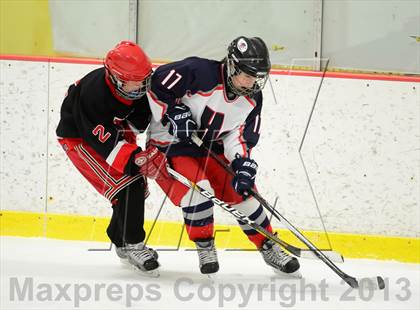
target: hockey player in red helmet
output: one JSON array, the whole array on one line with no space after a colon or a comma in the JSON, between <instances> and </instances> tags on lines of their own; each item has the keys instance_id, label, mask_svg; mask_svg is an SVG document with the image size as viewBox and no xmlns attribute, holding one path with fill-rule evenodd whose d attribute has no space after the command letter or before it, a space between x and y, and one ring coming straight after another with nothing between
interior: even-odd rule
<instances>
[{"instance_id":1,"label":"hockey player in red helmet","mask_svg":"<svg viewBox=\"0 0 420 310\"><path fill-rule=\"evenodd\" d=\"M106 75L108 79L113 85L112 89L115 94L127 100L135 100L140 98L145 95L150 86L150 82L152 71L152 66L147 56L139 46L129 41L123 41L107 53L104 63L106 70Z\"/></svg>"},{"instance_id":2,"label":"hockey player in red helmet","mask_svg":"<svg viewBox=\"0 0 420 310\"><path fill-rule=\"evenodd\" d=\"M144 272L156 275L159 265L157 252L143 244L145 237L144 224L144 201L148 194L146 177L158 179L166 172L164 155L155 147L151 146L144 150L136 144L136 134L143 132L149 125L151 114L146 93L150 86L152 68L148 57L138 45L129 41L123 41L107 53L103 67L94 70L70 86L61 108L61 118L56 131L59 141L68 157L81 174L90 182L99 193L109 200L112 205L113 213L107 231L110 241L115 245L118 256L124 261Z\"/></svg>"},{"instance_id":3,"label":"hockey player in red helmet","mask_svg":"<svg viewBox=\"0 0 420 310\"><path fill-rule=\"evenodd\" d=\"M249 195L250 188L254 189L258 166L251 156L251 151L256 145L260 137L261 113L263 98L261 91L266 83L271 66L267 47L261 38L240 36L231 42L228 48L227 56L221 61L193 57L158 67L152 77L152 85L148 95L153 117L149 129L150 142L166 153L169 165L175 170L217 197L233 206L268 231L272 231L269 219L256 199ZM214 239L213 203L182 184L162 178L156 181L174 204L182 208L186 229L190 240L194 241L198 250L200 271L205 274L216 273L219 267ZM260 252L266 264L274 268L276 272L296 275L300 266L297 259L289 255L276 244L239 220L239 225L248 238ZM227 173L214 158L208 156L206 152L191 142L192 133L197 134L208 148L212 149L235 173L234 177Z\"/></svg>"}]
</instances>

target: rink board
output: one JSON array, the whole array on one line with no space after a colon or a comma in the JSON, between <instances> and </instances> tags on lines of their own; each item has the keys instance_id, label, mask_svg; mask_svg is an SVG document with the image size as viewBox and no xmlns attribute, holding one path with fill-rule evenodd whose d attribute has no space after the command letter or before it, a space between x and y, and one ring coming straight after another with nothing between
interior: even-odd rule
<instances>
[{"instance_id":1,"label":"rink board","mask_svg":"<svg viewBox=\"0 0 420 310\"><path fill-rule=\"evenodd\" d=\"M57 239L110 242L106 234L106 228L109 222L109 218L101 217L23 212L7 211L0 211L0 236L44 237ZM367 258L385 260L394 260L404 262L420 263L420 238L413 238L351 234L329 232L328 237L333 249L339 252L346 258ZM172 247L177 248L193 247L193 243L188 238L182 223L178 222L160 221L154 222L146 219L145 230L147 234L147 243L156 246ZM215 237L218 248L233 249L253 249L252 245L247 239L238 226L224 225L215 225ZM330 248L327 238L323 232L303 231L306 236L321 249L326 249ZM288 242L298 246L304 247L290 232L278 228L279 235Z\"/></svg>"},{"instance_id":2,"label":"rink board","mask_svg":"<svg viewBox=\"0 0 420 310\"><path fill-rule=\"evenodd\" d=\"M314 72L273 70L270 79L271 86L264 89L263 134L253 156L259 164L258 188L265 198L296 226L307 232L312 241L320 247L331 247L323 230L324 225L333 248L347 257L389 259L402 261L419 262L419 179L419 88L420 76L365 75L327 72L317 99L317 103L301 154L298 154L299 145L321 81L321 72ZM20 236L37 236L60 239L108 241L105 231L112 210L103 206L109 203L95 192L72 165L57 142L55 132L59 117L60 106L68 85L102 64L101 60L0 55L0 75L1 141L3 157L0 174L1 235ZM145 206L146 230L151 230L154 218L160 217L148 239L150 244L172 246L191 246L182 227L182 213L172 205L154 182L149 182L150 194ZM237 226L234 218L215 208L216 238L218 247L247 248L251 246ZM303 158L311 183L309 187L299 155ZM294 238L280 231L285 239L296 242ZM272 227L278 228L280 224L273 220Z\"/></svg>"}]
</instances>

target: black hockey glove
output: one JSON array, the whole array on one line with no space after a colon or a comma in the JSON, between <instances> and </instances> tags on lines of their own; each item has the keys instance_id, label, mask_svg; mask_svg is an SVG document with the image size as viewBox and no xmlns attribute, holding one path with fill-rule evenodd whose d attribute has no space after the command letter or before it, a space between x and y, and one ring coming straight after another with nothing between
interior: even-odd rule
<instances>
[{"instance_id":1,"label":"black hockey glove","mask_svg":"<svg viewBox=\"0 0 420 310\"><path fill-rule=\"evenodd\" d=\"M192 114L189 107L183 104L179 104L181 105L176 105L168 110L165 114L164 118L162 119L162 123L164 126L169 122L170 124L169 129L169 133L180 140L189 140L191 137L193 132L197 131L197 126L196 122L192 118Z\"/></svg>"},{"instance_id":2,"label":"black hockey glove","mask_svg":"<svg viewBox=\"0 0 420 310\"><path fill-rule=\"evenodd\" d=\"M250 196L250 190L254 187L256 174L258 167L257 163L253 160L246 157L242 157L238 154L236 154L236 158L232 161L231 166L235 174L235 175L232 181L232 185L235 191L242 195L245 199Z\"/></svg>"}]
</instances>

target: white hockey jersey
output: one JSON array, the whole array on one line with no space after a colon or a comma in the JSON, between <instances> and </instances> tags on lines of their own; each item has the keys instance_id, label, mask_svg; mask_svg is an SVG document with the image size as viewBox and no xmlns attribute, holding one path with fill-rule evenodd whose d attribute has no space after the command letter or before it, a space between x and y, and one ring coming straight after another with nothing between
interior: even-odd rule
<instances>
[{"instance_id":1,"label":"white hockey jersey","mask_svg":"<svg viewBox=\"0 0 420 310\"><path fill-rule=\"evenodd\" d=\"M184 60L161 66L156 70L152 77L152 86L148 94L149 102L153 117L150 124L148 132L149 143L157 146L163 151L167 152L167 156L207 156L203 151L191 143L181 142L168 133L169 124L163 126L161 121L169 106L182 103L189 107L198 126L198 135L204 142L208 146L218 153L223 152L226 158L230 161L234 159L236 152L242 156L249 156L250 149L258 143L261 122L260 117L262 105L262 96L261 91L252 97L244 96L237 96L231 100L227 97L226 88L226 71L222 62L194 57L190 57Z\"/></svg>"}]
</instances>

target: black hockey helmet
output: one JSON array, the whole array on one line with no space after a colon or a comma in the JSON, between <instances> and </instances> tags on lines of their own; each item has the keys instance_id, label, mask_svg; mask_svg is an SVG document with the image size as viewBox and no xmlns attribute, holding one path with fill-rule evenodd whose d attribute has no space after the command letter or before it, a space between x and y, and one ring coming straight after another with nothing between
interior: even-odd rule
<instances>
[{"instance_id":1,"label":"black hockey helmet","mask_svg":"<svg viewBox=\"0 0 420 310\"><path fill-rule=\"evenodd\" d=\"M251 95L256 93L263 89L268 78L268 75L271 67L271 63L269 57L269 53L266 45L262 39L258 37L253 37L249 38L241 36L231 42L228 48L228 54L226 59L228 87L230 87L231 91L238 95L243 96ZM257 78L252 88L238 88L233 85L232 77L242 72Z\"/></svg>"}]
</instances>

